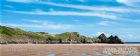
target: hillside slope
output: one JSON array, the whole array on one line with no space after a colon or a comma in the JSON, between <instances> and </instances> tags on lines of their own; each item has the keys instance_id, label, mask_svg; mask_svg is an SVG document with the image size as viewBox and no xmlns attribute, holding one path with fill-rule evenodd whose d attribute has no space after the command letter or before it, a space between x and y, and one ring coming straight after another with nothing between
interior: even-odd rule
<instances>
[{"instance_id":1,"label":"hillside slope","mask_svg":"<svg viewBox=\"0 0 140 56\"><path fill-rule=\"evenodd\" d=\"M22 30L18 28L12 28L5 26L0 26L0 34L1 36L0 40L3 41L14 42L12 41L17 42L28 42L26 41L35 42L33 41L38 42L45 42L43 43L48 42L57 41L55 42L64 41L74 41L81 42L84 40L82 39L87 39L87 40L90 38L81 35L79 34L77 33L79 32L67 32L59 34L55 34L55 35L44 32L31 32ZM90 39L92 39L91 37Z\"/></svg>"},{"instance_id":2,"label":"hillside slope","mask_svg":"<svg viewBox=\"0 0 140 56\"><path fill-rule=\"evenodd\" d=\"M5 26L0 26L0 43L45 43L43 44L48 43L50 44L55 43L112 43L110 44L114 43L119 44L119 43L123 43L119 37L117 36L112 36L111 34L111 36L107 38L104 34L102 34L97 37L89 37L82 35L81 35L77 32L66 32L58 34L50 34L46 32L35 32L25 31L18 28L13 28Z\"/></svg>"}]
</instances>

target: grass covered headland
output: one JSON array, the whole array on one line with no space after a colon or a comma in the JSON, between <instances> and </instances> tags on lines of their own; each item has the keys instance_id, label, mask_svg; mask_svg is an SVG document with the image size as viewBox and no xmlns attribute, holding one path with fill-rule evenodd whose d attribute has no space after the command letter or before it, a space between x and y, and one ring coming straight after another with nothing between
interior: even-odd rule
<instances>
[{"instance_id":1,"label":"grass covered headland","mask_svg":"<svg viewBox=\"0 0 140 56\"><path fill-rule=\"evenodd\" d=\"M58 34L50 34L46 32L35 32L25 31L21 29L17 28L13 28L5 26L0 26L0 43L3 44L25 44L29 43L36 44L79 44L84 43L82 44L86 43L84 44L88 43L87 44L97 43L101 43L116 44L123 44L123 43L119 37L117 36L115 36L111 35L110 37L106 37L104 33L103 33L100 35L96 37L89 37L82 35L81 35L77 32L66 32Z\"/></svg>"}]
</instances>

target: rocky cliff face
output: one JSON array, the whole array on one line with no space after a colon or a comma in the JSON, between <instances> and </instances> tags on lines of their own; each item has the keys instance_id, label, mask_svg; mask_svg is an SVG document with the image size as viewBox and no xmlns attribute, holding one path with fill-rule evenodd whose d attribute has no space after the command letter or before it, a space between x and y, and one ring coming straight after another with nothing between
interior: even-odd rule
<instances>
[{"instance_id":1,"label":"rocky cliff face","mask_svg":"<svg viewBox=\"0 0 140 56\"><path fill-rule=\"evenodd\" d=\"M98 36L99 41L100 39L99 43L104 43L117 44L123 44L123 43L119 37L115 35L116 36L111 35L111 36L107 38L103 32L102 34Z\"/></svg>"},{"instance_id":2,"label":"rocky cliff face","mask_svg":"<svg viewBox=\"0 0 140 56\"><path fill-rule=\"evenodd\" d=\"M97 37L100 39L100 43L108 43L108 40L104 33L103 33Z\"/></svg>"},{"instance_id":3,"label":"rocky cliff face","mask_svg":"<svg viewBox=\"0 0 140 56\"><path fill-rule=\"evenodd\" d=\"M122 44L123 44L123 43L119 37L118 36L114 36L112 35L108 38L109 42L110 43L120 44L118 43Z\"/></svg>"}]
</instances>

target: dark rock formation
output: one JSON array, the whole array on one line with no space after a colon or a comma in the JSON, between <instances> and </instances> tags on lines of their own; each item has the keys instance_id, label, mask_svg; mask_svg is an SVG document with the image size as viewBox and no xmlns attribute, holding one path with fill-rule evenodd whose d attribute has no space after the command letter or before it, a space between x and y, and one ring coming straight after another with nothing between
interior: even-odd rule
<instances>
[{"instance_id":1,"label":"dark rock formation","mask_svg":"<svg viewBox=\"0 0 140 56\"><path fill-rule=\"evenodd\" d=\"M97 37L100 39L100 43L108 43L108 40L104 33L103 33Z\"/></svg>"},{"instance_id":2,"label":"dark rock formation","mask_svg":"<svg viewBox=\"0 0 140 56\"><path fill-rule=\"evenodd\" d=\"M114 43L114 36L112 35L108 38L109 42L110 43Z\"/></svg>"},{"instance_id":3,"label":"dark rock formation","mask_svg":"<svg viewBox=\"0 0 140 56\"><path fill-rule=\"evenodd\" d=\"M115 35L116 36L111 35L111 36L107 38L105 35L105 34L102 33L102 34L98 36L98 37L100 41L99 43L104 43L117 44L123 44L123 43L119 37Z\"/></svg>"},{"instance_id":4,"label":"dark rock formation","mask_svg":"<svg viewBox=\"0 0 140 56\"><path fill-rule=\"evenodd\" d=\"M123 44L123 43L119 37L117 36L112 36L112 35L107 39L109 39L109 43L118 44Z\"/></svg>"}]
</instances>

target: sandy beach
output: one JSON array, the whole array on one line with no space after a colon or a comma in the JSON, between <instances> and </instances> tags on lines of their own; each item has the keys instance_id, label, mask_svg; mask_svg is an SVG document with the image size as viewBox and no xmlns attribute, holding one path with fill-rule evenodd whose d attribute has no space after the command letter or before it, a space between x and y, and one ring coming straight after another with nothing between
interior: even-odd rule
<instances>
[{"instance_id":1,"label":"sandy beach","mask_svg":"<svg viewBox=\"0 0 140 56\"><path fill-rule=\"evenodd\" d=\"M108 55L115 56L122 56L122 55L126 56L130 55L131 56L139 56L140 54L140 45L136 44L115 44L117 45L111 44L8 44L6 45L0 45L0 47L1 53L0 51L1 56L110 56Z\"/></svg>"}]
</instances>

